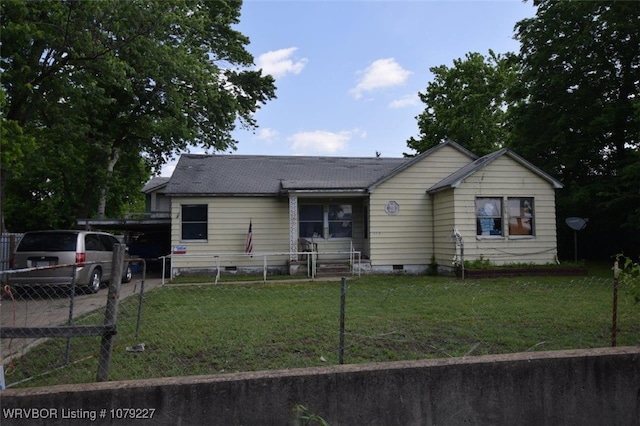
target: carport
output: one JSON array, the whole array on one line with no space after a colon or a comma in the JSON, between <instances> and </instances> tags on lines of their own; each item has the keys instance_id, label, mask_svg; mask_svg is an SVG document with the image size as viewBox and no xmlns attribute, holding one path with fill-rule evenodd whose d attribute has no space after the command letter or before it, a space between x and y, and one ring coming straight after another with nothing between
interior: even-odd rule
<instances>
[{"instance_id":1,"label":"carport","mask_svg":"<svg viewBox=\"0 0 640 426\"><path fill-rule=\"evenodd\" d=\"M144 259L147 264L148 270L161 269L161 263L160 257L171 254L170 231L170 220L169 213L162 214L164 217L158 217L158 213L152 215L147 214L143 214L149 217L127 217L120 219L79 219L77 222L79 227L86 229L102 230L116 234L125 234L125 239L124 243L128 246L128 252L132 257Z\"/></svg>"},{"instance_id":2,"label":"carport","mask_svg":"<svg viewBox=\"0 0 640 426\"><path fill-rule=\"evenodd\" d=\"M170 200L165 195L164 191L170 178L166 177L153 177L140 191L145 194L145 213L128 213L123 218L107 219L77 219L78 226L87 229L95 229L115 233L123 233L125 237L125 243L129 248L129 252L132 257L143 258L146 262L149 269L161 268L161 262L157 258L171 254L171 241L170 228L171 224L170 211Z\"/></svg>"}]
</instances>

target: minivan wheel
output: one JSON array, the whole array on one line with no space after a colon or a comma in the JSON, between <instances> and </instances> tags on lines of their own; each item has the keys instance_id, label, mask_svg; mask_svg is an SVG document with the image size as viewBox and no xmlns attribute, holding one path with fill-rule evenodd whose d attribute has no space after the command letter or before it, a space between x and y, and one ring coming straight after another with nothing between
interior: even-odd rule
<instances>
[{"instance_id":1,"label":"minivan wheel","mask_svg":"<svg viewBox=\"0 0 640 426\"><path fill-rule=\"evenodd\" d=\"M99 268L95 268L92 272L89 282L85 288L85 292L93 294L99 292L101 281L101 271Z\"/></svg>"},{"instance_id":2,"label":"minivan wheel","mask_svg":"<svg viewBox=\"0 0 640 426\"><path fill-rule=\"evenodd\" d=\"M122 277L122 283L127 283L131 282L133 273L132 274L132 269L130 264L127 264L127 268L126 268L125 272Z\"/></svg>"}]
</instances>

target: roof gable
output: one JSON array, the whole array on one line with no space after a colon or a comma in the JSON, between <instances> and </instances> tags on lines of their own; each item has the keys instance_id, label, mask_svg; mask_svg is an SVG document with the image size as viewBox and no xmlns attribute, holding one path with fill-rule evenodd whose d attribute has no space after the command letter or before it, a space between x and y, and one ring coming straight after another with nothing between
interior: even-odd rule
<instances>
[{"instance_id":1,"label":"roof gable","mask_svg":"<svg viewBox=\"0 0 640 426\"><path fill-rule=\"evenodd\" d=\"M502 156L507 156L548 182L556 189L561 189L564 185L514 152L506 148L502 149L486 155L463 167L428 189L427 193L431 193L450 188L456 188L467 178L490 164Z\"/></svg>"},{"instance_id":2,"label":"roof gable","mask_svg":"<svg viewBox=\"0 0 640 426\"><path fill-rule=\"evenodd\" d=\"M369 192L373 192L376 187L381 184L429 156L435 152L446 147L450 147L459 151L473 160L477 159L477 156L451 139L447 139L447 140L414 157L410 157L409 161L401 164L387 174L381 177L368 188Z\"/></svg>"}]
</instances>

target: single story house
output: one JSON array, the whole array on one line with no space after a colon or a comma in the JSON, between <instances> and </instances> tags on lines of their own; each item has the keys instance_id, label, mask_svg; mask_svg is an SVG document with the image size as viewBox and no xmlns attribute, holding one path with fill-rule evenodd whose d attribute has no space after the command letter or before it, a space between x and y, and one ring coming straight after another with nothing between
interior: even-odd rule
<instances>
[{"instance_id":1,"label":"single story house","mask_svg":"<svg viewBox=\"0 0 640 426\"><path fill-rule=\"evenodd\" d=\"M441 272L452 271L454 261L461 261L463 244L465 260L486 259L497 265L511 263L546 264L557 260L555 192L562 184L512 151L503 149L480 158L453 141L446 141L419 155L408 158L365 158L239 155L182 155L163 192L170 202L172 260L173 276L195 270L219 268L226 271L262 270L263 266L293 273L308 257L300 254L311 250L319 263L332 262L353 263L363 271L421 273L436 265ZM249 232L252 248L247 251Z\"/></svg>"}]
</instances>

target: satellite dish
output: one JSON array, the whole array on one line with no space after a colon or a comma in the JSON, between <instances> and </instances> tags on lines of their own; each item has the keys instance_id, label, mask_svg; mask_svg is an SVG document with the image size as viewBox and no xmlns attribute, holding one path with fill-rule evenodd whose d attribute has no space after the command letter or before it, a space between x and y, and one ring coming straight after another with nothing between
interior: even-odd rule
<instances>
[{"instance_id":1,"label":"satellite dish","mask_svg":"<svg viewBox=\"0 0 640 426\"><path fill-rule=\"evenodd\" d=\"M565 222L570 228L574 230L574 260L577 264L578 259L577 248L577 231L583 230L586 226L589 220L588 218L570 217L565 220Z\"/></svg>"},{"instance_id":2,"label":"satellite dish","mask_svg":"<svg viewBox=\"0 0 640 426\"><path fill-rule=\"evenodd\" d=\"M569 227L575 231L579 231L584 229L586 226L588 222L588 218L582 219L584 218L574 217L570 217L565 220L565 222Z\"/></svg>"}]
</instances>

